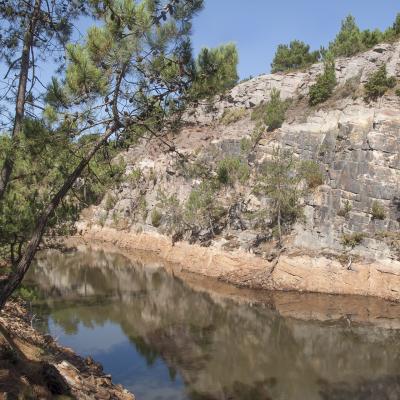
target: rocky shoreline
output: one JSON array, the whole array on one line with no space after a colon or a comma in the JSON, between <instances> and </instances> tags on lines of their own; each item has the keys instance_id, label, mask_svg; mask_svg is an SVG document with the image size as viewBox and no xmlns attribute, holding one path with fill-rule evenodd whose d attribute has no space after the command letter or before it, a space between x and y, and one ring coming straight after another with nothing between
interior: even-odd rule
<instances>
[{"instance_id":1,"label":"rocky shoreline","mask_svg":"<svg viewBox=\"0 0 400 400\"><path fill-rule=\"evenodd\" d=\"M136 233L92 226L82 234L83 241L97 244L110 244L125 251L132 252L138 250L152 252L168 262L178 265L182 271L217 279L244 288L283 291L324 293L326 294L370 296L396 302L400 300L400 275L396 263L388 261L380 262L354 261L349 269L336 258L327 255L308 253L293 250L283 254L277 259L270 262L258 256L242 250L228 251L213 247L203 247L185 242L172 243L171 239L158 233Z\"/></svg>"},{"instance_id":2,"label":"rocky shoreline","mask_svg":"<svg viewBox=\"0 0 400 400\"><path fill-rule=\"evenodd\" d=\"M19 398L58 399L103 400L132 400L136 398L120 385L114 385L110 375L104 374L101 366L90 358L83 359L68 348L61 347L51 336L42 334L32 327L28 310L21 301L14 300L7 303L0 316L0 399Z\"/></svg>"}]
</instances>

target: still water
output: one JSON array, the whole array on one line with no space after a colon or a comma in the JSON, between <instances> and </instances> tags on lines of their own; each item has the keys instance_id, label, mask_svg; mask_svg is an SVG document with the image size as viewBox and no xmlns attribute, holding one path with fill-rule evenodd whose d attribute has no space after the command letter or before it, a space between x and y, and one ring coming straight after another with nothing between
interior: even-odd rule
<instances>
[{"instance_id":1,"label":"still water","mask_svg":"<svg viewBox=\"0 0 400 400\"><path fill-rule=\"evenodd\" d=\"M62 345L70 347L83 356L89 355L103 364L106 373L112 374L114 382L122 384L136 395L137 400L313 400L396 399L400 397L400 306L376 300L291 294L272 294L229 289L229 294L206 290L206 284L195 284L195 279L183 280L164 269L161 260L135 261L122 255L86 249L81 249L73 253L64 254L53 252L40 255L26 282L36 286L42 298L34 306L37 327L57 338Z\"/></svg>"}]
</instances>

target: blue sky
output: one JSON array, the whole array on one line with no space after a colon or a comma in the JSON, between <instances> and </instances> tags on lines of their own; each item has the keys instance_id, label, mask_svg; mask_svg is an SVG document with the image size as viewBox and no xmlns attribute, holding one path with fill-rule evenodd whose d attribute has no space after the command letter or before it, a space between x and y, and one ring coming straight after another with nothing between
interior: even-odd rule
<instances>
[{"instance_id":1,"label":"blue sky","mask_svg":"<svg viewBox=\"0 0 400 400\"><path fill-rule=\"evenodd\" d=\"M235 42L238 46L240 59L239 68L239 74L241 78L268 72L277 45L281 43L287 43L294 39L302 40L311 45L312 48L319 49L320 45L326 45L334 38L340 27L341 20L350 13L355 16L359 26L363 29L385 29L393 23L396 15L400 10L400 2L392 0L275 0L205 0L205 8L194 22L193 43L196 54L202 46L214 47L229 41Z\"/></svg>"}]
</instances>

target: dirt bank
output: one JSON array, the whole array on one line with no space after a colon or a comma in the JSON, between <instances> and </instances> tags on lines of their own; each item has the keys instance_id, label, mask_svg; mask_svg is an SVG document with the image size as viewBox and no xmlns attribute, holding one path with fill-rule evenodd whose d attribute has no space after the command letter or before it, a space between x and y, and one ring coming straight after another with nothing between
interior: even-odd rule
<instances>
[{"instance_id":1,"label":"dirt bank","mask_svg":"<svg viewBox=\"0 0 400 400\"><path fill-rule=\"evenodd\" d=\"M13 301L8 303L0 315L0 399L39 399L44 400L51 399L110 400L134 400L134 396L118 385L113 384L110 376L103 373L102 367L90 358L84 359L76 355L72 350L59 346L50 336L41 334L31 327L29 314L21 302Z\"/></svg>"},{"instance_id":2,"label":"dirt bank","mask_svg":"<svg viewBox=\"0 0 400 400\"><path fill-rule=\"evenodd\" d=\"M278 260L270 262L247 252L241 251L228 252L214 247L203 247L185 242L180 242L173 245L170 239L157 233L136 233L121 231L110 228L93 227L82 234L82 238L87 242L110 244L126 251L140 250L153 252L167 261L179 265L182 271L194 273L224 281L240 287L284 291L309 292L331 294L373 296L393 301L400 301L400 273L397 265L393 262L380 263L376 262L353 262L349 269L335 258L318 254L304 254L294 251L280 256Z\"/></svg>"}]
</instances>

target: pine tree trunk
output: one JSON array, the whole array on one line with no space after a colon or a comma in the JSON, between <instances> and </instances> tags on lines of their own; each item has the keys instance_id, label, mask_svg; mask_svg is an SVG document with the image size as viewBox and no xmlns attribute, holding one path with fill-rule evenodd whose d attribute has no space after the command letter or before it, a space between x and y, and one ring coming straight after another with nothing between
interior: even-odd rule
<instances>
[{"instance_id":1,"label":"pine tree trunk","mask_svg":"<svg viewBox=\"0 0 400 400\"><path fill-rule=\"evenodd\" d=\"M26 90L29 72L30 62L30 56L36 28L40 12L41 0L35 0L33 12L29 19L24 36L19 79L16 103L15 115L12 134L11 138L12 142L12 149L7 155L3 163L0 176L0 200L2 199L8 185L14 165L16 152L19 142L20 135L22 131L25 112L26 94Z\"/></svg>"},{"instance_id":2,"label":"pine tree trunk","mask_svg":"<svg viewBox=\"0 0 400 400\"><path fill-rule=\"evenodd\" d=\"M3 308L7 300L22 281L31 264L44 233L49 219L61 201L66 195L77 179L81 174L92 158L96 153L106 142L111 135L116 131L114 127L108 130L94 146L90 152L84 157L75 169L64 182L62 186L45 208L38 220L30 240L19 262L14 271L0 289L0 310Z\"/></svg>"}]
</instances>

